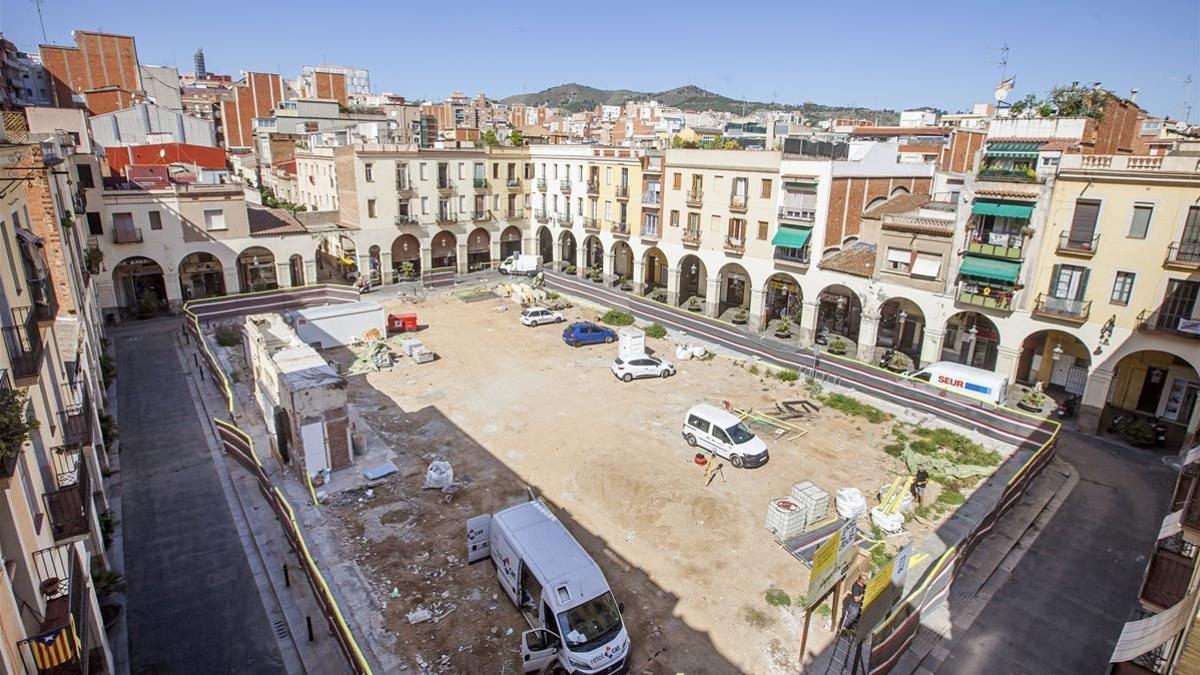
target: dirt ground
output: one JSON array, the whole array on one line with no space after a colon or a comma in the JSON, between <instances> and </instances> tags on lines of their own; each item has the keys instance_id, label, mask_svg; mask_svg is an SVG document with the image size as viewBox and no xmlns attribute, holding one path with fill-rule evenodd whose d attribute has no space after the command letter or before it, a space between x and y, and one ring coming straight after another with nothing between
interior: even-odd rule
<instances>
[{"instance_id":1,"label":"dirt ground","mask_svg":"<svg viewBox=\"0 0 1200 675\"><path fill-rule=\"evenodd\" d=\"M390 445L400 472L368 493L359 489L332 495L331 509L345 525L344 553L357 560L383 597L396 590L384 616L400 654L420 654L419 669L448 672L519 672L519 634L526 624L499 587L491 562L465 565L465 519L527 499L526 485L544 498L605 572L631 632L634 673L796 672L801 610L768 605L763 594L772 586L800 599L807 585L808 569L778 545L764 525L770 499L788 494L794 482L809 479L832 493L837 487L858 486L873 505L876 489L904 471L901 463L881 451L892 422L873 424L827 408L800 423L810 432L799 440L782 441L756 427L768 444L772 459L760 469L737 470L729 466L709 486L679 433L684 413L694 403L730 401L737 407L773 408L776 401L808 398L803 383L787 384L748 372L745 363L724 357L677 362L672 338L646 343L678 366L676 377L620 383L608 370L617 345L570 348L561 339L562 326L522 327L517 307L496 299L471 303L444 296L413 305L385 301L388 311L416 311L424 328L418 335L440 358L420 366L404 358L393 370L349 377L351 401L367 443ZM449 460L464 487L448 501L441 492L420 490L428 462L436 457ZM821 620L815 620L809 650L819 649L829 638ZM441 619L410 625L405 614L420 606ZM594 318L594 309L569 309L568 319Z\"/></svg>"}]
</instances>

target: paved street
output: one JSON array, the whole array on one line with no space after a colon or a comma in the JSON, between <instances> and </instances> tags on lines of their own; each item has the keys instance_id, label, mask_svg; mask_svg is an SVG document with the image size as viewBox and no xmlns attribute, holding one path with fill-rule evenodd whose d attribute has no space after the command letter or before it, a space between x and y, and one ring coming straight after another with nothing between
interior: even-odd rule
<instances>
[{"instance_id":1,"label":"paved street","mask_svg":"<svg viewBox=\"0 0 1200 675\"><path fill-rule=\"evenodd\" d=\"M180 330L177 319L134 323L113 331L119 369L118 390L124 496L124 538L127 585L130 668L133 673L275 673L284 671L277 644L244 553L184 375L175 353L172 333Z\"/></svg>"},{"instance_id":2,"label":"paved street","mask_svg":"<svg viewBox=\"0 0 1200 675\"><path fill-rule=\"evenodd\" d=\"M956 636L947 646L950 652L938 673L1105 673L1109 655L1135 603L1149 552L1166 510L1175 473L1162 463L1162 454L1126 448L1074 432L1065 432L1059 447L1060 457L1074 465L1081 479L967 633Z\"/></svg>"}]
</instances>

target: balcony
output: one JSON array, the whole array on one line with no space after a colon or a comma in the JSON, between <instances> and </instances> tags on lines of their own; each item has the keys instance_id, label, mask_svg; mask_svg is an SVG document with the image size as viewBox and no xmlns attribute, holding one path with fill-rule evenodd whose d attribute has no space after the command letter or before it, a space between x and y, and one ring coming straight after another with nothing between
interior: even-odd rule
<instances>
[{"instance_id":1,"label":"balcony","mask_svg":"<svg viewBox=\"0 0 1200 675\"><path fill-rule=\"evenodd\" d=\"M609 221L612 234L620 236L628 236L630 233L630 228L628 222L623 222Z\"/></svg>"},{"instance_id":2,"label":"balcony","mask_svg":"<svg viewBox=\"0 0 1200 675\"><path fill-rule=\"evenodd\" d=\"M395 223L396 227L413 226L421 225L419 219L415 216L403 213L396 216Z\"/></svg>"},{"instance_id":3,"label":"balcony","mask_svg":"<svg viewBox=\"0 0 1200 675\"><path fill-rule=\"evenodd\" d=\"M48 271L40 278L27 280L33 304L33 308L39 322L50 323L54 321L57 315L58 305L52 282Z\"/></svg>"},{"instance_id":4,"label":"balcony","mask_svg":"<svg viewBox=\"0 0 1200 675\"><path fill-rule=\"evenodd\" d=\"M112 231L112 240L114 244L122 244L139 243L143 242L143 237L141 229L136 227L114 227Z\"/></svg>"},{"instance_id":5,"label":"balcony","mask_svg":"<svg viewBox=\"0 0 1200 675\"><path fill-rule=\"evenodd\" d=\"M472 222L483 222L491 220L491 214L490 210L476 210L472 212Z\"/></svg>"},{"instance_id":6,"label":"balcony","mask_svg":"<svg viewBox=\"0 0 1200 675\"><path fill-rule=\"evenodd\" d=\"M1176 241L1169 244L1163 266L1191 270L1200 269L1200 242L1192 241L1184 242Z\"/></svg>"},{"instance_id":7,"label":"balcony","mask_svg":"<svg viewBox=\"0 0 1200 675\"><path fill-rule=\"evenodd\" d=\"M477 177L473 179L473 188L477 190L486 190L488 187L488 180L485 178L481 178Z\"/></svg>"},{"instance_id":8,"label":"balcony","mask_svg":"<svg viewBox=\"0 0 1200 675\"><path fill-rule=\"evenodd\" d=\"M1142 601L1161 609L1172 607L1186 596L1196 562L1194 557L1190 557L1160 545L1154 554L1149 564L1145 581L1140 594ZM1195 553L1195 547L1188 544L1182 544L1181 549Z\"/></svg>"},{"instance_id":9,"label":"balcony","mask_svg":"<svg viewBox=\"0 0 1200 675\"><path fill-rule=\"evenodd\" d=\"M1000 234L989 232L970 232L968 236L968 240L965 248L966 252L1011 260L1021 260L1023 256L1022 251L1024 240L1023 236L1019 234Z\"/></svg>"},{"instance_id":10,"label":"balcony","mask_svg":"<svg viewBox=\"0 0 1200 675\"><path fill-rule=\"evenodd\" d=\"M724 240L723 245L725 252L740 255L745 252L745 241L744 237L736 236L731 234L727 234Z\"/></svg>"},{"instance_id":11,"label":"balcony","mask_svg":"<svg viewBox=\"0 0 1200 675\"><path fill-rule=\"evenodd\" d=\"M506 185L507 189L511 191L515 191L520 190L522 182L520 178L508 178L506 181Z\"/></svg>"},{"instance_id":12,"label":"balcony","mask_svg":"<svg viewBox=\"0 0 1200 675\"><path fill-rule=\"evenodd\" d=\"M445 212L440 212L436 217L436 223L439 225L452 225L459 222L459 217L457 213L447 211Z\"/></svg>"},{"instance_id":13,"label":"balcony","mask_svg":"<svg viewBox=\"0 0 1200 675\"><path fill-rule=\"evenodd\" d=\"M402 198L410 198L413 193L413 188L410 181L407 178L397 181L396 186L398 196Z\"/></svg>"},{"instance_id":14,"label":"balcony","mask_svg":"<svg viewBox=\"0 0 1200 675\"><path fill-rule=\"evenodd\" d=\"M1098 245L1099 233L1092 236L1083 236L1073 235L1068 232L1062 232L1056 249L1059 254L1076 256L1089 257L1093 256Z\"/></svg>"},{"instance_id":15,"label":"balcony","mask_svg":"<svg viewBox=\"0 0 1200 675\"><path fill-rule=\"evenodd\" d=\"M557 214L555 219L557 224L564 227L570 227L572 223L571 213L565 213L561 212Z\"/></svg>"},{"instance_id":16,"label":"balcony","mask_svg":"<svg viewBox=\"0 0 1200 675\"><path fill-rule=\"evenodd\" d=\"M30 384L37 376L40 370L44 347L38 325L37 316L29 307L11 309L11 323L0 328L9 357L13 377L18 386Z\"/></svg>"},{"instance_id":17,"label":"balcony","mask_svg":"<svg viewBox=\"0 0 1200 675\"><path fill-rule=\"evenodd\" d=\"M1088 318L1092 301L1088 300L1080 300L1054 297L1045 293L1041 293L1037 297L1032 311L1033 315L1045 318L1084 323Z\"/></svg>"},{"instance_id":18,"label":"balcony","mask_svg":"<svg viewBox=\"0 0 1200 675\"><path fill-rule=\"evenodd\" d=\"M1137 317L1137 330L1171 335L1193 339L1200 339L1200 319L1193 318L1190 311L1183 308L1176 310L1167 309L1162 306L1153 310L1148 309L1141 312Z\"/></svg>"},{"instance_id":19,"label":"balcony","mask_svg":"<svg viewBox=\"0 0 1200 675\"><path fill-rule=\"evenodd\" d=\"M773 258L776 263L806 268L809 266L811 259L811 249L807 246L801 249L775 246Z\"/></svg>"},{"instance_id":20,"label":"balcony","mask_svg":"<svg viewBox=\"0 0 1200 675\"><path fill-rule=\"evenodd\" d=\"M627 184L617 185L615 190L616 194L616 198L622 200L629 200L629 188Z\"/></svg>"},{"instance_id":21,"label":"balcony","mask_svg":"<svg viewBox=\"0 0 1200 675\"><path fill-rule=\"evenodd\" d=\"M560 186L560 192L564 194L570 194L572 191L572 183L569 179L559 180Z\"/></svg>"},{"instance_id":22,"label":"balcony","mask_svg":"<svg viewBox=\"0 0 1200 675\"><path fill-rule=\"evenodd\" d=\"M91 444L93 438L92 429L92 409L89 397L85 394L83 402L69 406L59 411L58 415L63 436L62 445L68 447L72 447Z\"/></svg>"},{"instance_id":23,"label":"balcony","mask_svg":"<svg viewBox=\"0 0 1200 675\"><path fill-rule=\"evenodd\" d=\"M447 180L439 180L437 187L438 194L441 196L452 196L455 192L455 188L453 184Z\"/></svg>"},{"instance_id":24,"label":"balcony","mask_svg":"<svg viewBox=\"0 0 1200 675\"><path fill-rule=\"evenodd\" d=\"M1027 169L981 168L977 174L977 178L982 181L987 181L1030 184L1043 182L1043 179L1039 178L1033 169Z\"/></svg>"},{"instance_id":25,"label":"balcony","mask_svg":"<svg viewBox=\"0 0 1200 675\"><path fill-rule=\"evenodd\" d=\"M536 209L534 212L536 221L544 224L550 222L550 217L547 211L543 209Z\"/></svg>"},{"instance_id":26,"label":"balcony","mask_svg":"<svg viewBox=\"0 0 1200 675\"><path fill-rule=\"evenodd\" d=\"M586 191L588 195L593 196L597 196L599 193L599 180L589 180L587 184Z\"/></svg>"},{"instance_id":27,"label":"balcony","mask_svg":"<svg viewBox=\"0 0 1200 675\"><path fill-rule=\"evenodd\" d=\"M543 192L547 190L547 180L544 178L537 178L536 181L536 189Z\"/></svg>"},{"instance_id":28,"label":"balcony","mask_svg":"<svg viewBox=\"0 0 1200 675\"><path fill-rule=\"evenodd\" d=\"M653 208L658 208L661 203L661 192L657 191L648 191L643 193L641 203L645 206Z\"/></svg>"},{"instance_id":29,"label":"balcony","mask_svg":"<svg viewBox=\"0 0 1200 675\"><path fill-rule=\"evenodd\" d=\"M699 230L685 229L682 235L682 242L685 246L698 247L701 241L701 233Z\"/></svg>"},{"instance_id":30,"label":"balcony","mask_svg":"<svg viewBox=\"0 0 1200 675\"><path fill-rule=\"evenodd\" d=\"M991 286L970 282L960 282L956 298L957 303L988 309L994 309L1004 311L1011 311L1011 304L1015 288L999 286Z\"/></svg>"},{"instance_id":31,"label":"balcony","mask_svg":"<svg viewBox=\"0 0 1200 675\"><path fill-rule=\"evenodd\" d=\"M509 209L509 210L505 212L505 218L508 220L521 219L525 218L525 210L522 208Z\"/></svg>"},{"instance_id":32,"label":"balcony","mask_svg":"<svg viewBox=\"0 0 1200 675\"><path fill-rule=\"evenodd\" d=\"M89 534L93 499L87 462L81 453L76 452L74 466L56 477L59 483L58 488L43 495L47 515L56 541L63 542Z\"/></svg>"},{"instance_id":33,"label":"balcony","mask_svg":"<svg viewBox=\"0 0 1200 675\"><path fill-rule=\"evenodd\" d=\"M810 209L806 209L784 206L779 209L778 214L779 221L782 223L788 223L808 225L815 221L815 211Z\"/></svg>"},{"instance_id":34,"label":"balcony","mask_svg":"<svg viewBox=\"0 0 1200 675\"><path fill-rule=\"evenodd\" d=\"M45 603L45 611L36 635L16 643L25 663L38 664L36 674L85 675L89 672L91 645L90 617L93 611L86 572L73 548L66 546L57 546L33 552L33 565Z\"/></svg>"},{"instance_id":35,"label":"balcony","mask_svg":"<svg viewBox=\"0 0 1200 675\"><path fill-rule=\"evenodd\" d=\"M735 194L731 195L729 207L730 211L745 213L746 212L748 199L745 195L739 195Z\"/></svg>"},{"instance_id":36,"label":"balcony","mask_svg":"<svg viewBox=\"0 0 1200 675\"><path fill-rule=\"evenodd\" d=\"M584 216L582 225L584 230L589 231L596 232L600 231L600 226L599 222L596 218Z\"/></svg>"},{"instance_id":37,"label":"balcony","mask_svg":"<svg viewBox=\"0 0 1200 675\"><path fill-rule=\"evenodd\" d=\"M695 208L701 208L703 201L703 192L699 189L690 189L686 192L685 201L687 206Z\"/></svg>"}]
</instances>

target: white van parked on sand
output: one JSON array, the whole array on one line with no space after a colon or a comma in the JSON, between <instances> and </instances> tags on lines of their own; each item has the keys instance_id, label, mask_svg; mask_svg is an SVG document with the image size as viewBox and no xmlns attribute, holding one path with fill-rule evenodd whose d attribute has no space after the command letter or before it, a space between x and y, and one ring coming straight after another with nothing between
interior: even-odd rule
<instances>
[{"instance_id":1,"label":"white van parked on sand","mask_svg":"<svg viewBox=\"0 0 1200 675\"><path fill-rule=\"evenodd\" d=\"M682 431L682 435L689 446L704 448L723 458L727 458L735 468L754 468L764 464L769 460L766 444L753 433L739 418L724 410L710 404L699 404L691 408L685 416Z\"/></svg>"},{"instance_id":2,"label":"white van parked on sand","mask_svg":"<svg viewBox=\"0 0 1200 675\"><path fill-rule=\"evenodd\" d=\"M970 396L985 399L998 405L1004 405L1007 398L1009 382L1008 377L994 372L949 361L941 361L928 364L924 368L906 373L909 377Z\"/></svg>"},{"instance_id":3,"label":"white van parked on sand","mask_svg":"<svg viewBox=\"0 0 1200 675\"><path fill-rule=\"evenodd\" d=\"M623 607L615 600L600 568L541 501L531 501L487 515L476 516L467 521L468 563L490 557L496 566L498 578L507 595L519 608L533 630L523 632L521 642L523 672L538 672L555 662L567 672L585 675L605 675L628 672L630 641L621 616Z\"/></svg>"}]
</instances>

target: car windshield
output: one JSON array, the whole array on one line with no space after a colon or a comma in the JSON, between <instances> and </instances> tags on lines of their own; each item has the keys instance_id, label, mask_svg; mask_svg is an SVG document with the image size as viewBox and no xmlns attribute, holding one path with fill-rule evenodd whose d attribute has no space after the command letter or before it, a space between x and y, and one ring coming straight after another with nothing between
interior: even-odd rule
<instances>
[{"instance_id":1,"label":"car windshield","mask_svg":"<svg viewBox=\"0 0 1200 675\"><path fill-rule=\"evenodd\" d=\"M754 434L748 429L744 423L740 422L726 430L731 440L734 444L742 444L754 438Z\"/></svg>"},{"instance_id":2,"label":"car windshield","mask_svg":"<svg viewBox=\"0 0 1200 675\"><path fill-rule=\"evenodd\" d=\"M558 620L562 634L567 646L571 651L580 652L591 651L606 643L620 631L621 619L618 607L610 592L605 593L558 615Z\"/></svg>"}]
</instances>

